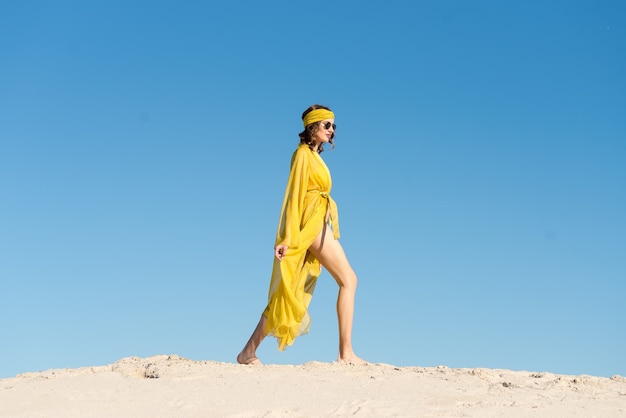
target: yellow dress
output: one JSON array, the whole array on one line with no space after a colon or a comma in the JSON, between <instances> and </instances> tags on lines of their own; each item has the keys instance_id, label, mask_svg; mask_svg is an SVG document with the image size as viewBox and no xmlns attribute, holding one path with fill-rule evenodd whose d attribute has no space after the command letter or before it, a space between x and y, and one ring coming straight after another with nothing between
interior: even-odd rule
<instances>
[{"instance_id":1,"label":"yellow dress","mask_svg":"<svg viewBox=\"0 0 626 418\"><path fill-rule=\"evenodd\" d=\"M263 314L267 319L265 333L277 337L279 350L284 350L287 345L292 345L296 337L307 333L310 325L310 318L307 310L318 278L321 272L320 262L307 251L326 223L331 222L334 239L339 239L339 229L336 203L329 195L332 184L330 172L319 154L311 149L305 144L300 144L292 156L290 173L281 212L275 245L285 244L288 248L282 261L274 260L272 275L268 298L268 304Z\"/></svg>"}]
</instances>

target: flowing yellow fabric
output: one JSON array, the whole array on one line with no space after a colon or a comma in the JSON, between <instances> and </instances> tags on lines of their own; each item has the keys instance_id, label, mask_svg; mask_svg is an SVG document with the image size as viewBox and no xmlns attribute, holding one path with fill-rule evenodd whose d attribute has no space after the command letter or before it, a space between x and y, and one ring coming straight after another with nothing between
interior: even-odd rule
<instances>
[{"instance_id":1,"label":"flowing yellow fabric","mask_svg":"<svg viewBox=\"0 0 626 418\"><path fill-rule=\"evenodd\" d=\"M266 333L277 337L279 350L284 350L287 345L292 345L296 337L307 333L310 326L310 318L307 310L318 278L321 272L320 262L307 251L309 247L320 233L325 224L330 221L335 240L339 238L339 224L336 204L329 195L332 185L330 173L322 158L305 144L301 144L292 156L290 173L283 202L276 240L276 245L285 244L288 248L282 261L274 260L267 305L264 314L267 318Z\"/></svg>"}]
</instances>

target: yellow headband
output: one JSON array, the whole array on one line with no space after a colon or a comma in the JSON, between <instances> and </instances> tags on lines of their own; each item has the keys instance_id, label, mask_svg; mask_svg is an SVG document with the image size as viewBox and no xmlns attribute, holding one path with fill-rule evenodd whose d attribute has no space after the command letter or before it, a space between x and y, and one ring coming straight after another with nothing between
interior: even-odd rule
<instances>
[{"instance_id":1,"label":"yellow headband","mask_svg":"<svg viewBox=\"0 0 626 418\"><path fill-rule=\"evenodd\" d=\"M332 111L324 109L316 109L306 114L303 120L304 127L305 127L313 123L322 121L328 119L334 119L334 114Z\"/></svg>"}]
</instances>

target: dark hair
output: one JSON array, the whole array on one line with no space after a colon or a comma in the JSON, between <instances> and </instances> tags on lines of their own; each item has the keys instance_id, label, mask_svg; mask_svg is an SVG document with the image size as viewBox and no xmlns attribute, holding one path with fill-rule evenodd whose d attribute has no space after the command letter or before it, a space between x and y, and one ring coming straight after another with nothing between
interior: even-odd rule
<instances>
[{"instance_id":1,"label":"dark hair","mask_svg":"<svg viewBox=\"0 0 626 418\"><path fill-rule=\"evenodd\" d=\"M320 127L318 122L310 124L306 126L304 130L299 134L300 142L306 144L310 147L314 144L313 137L316 134ZM309 112L318 109L332 110L325 106L317 104L313 104L303 112L302 117L303 121L305 117ZM329 141L333 149L334 147L334 142L333 140L335 135L334 131ZM318 154L323 152L323 147L321 143L320 143L317 150Z\"/></svg>"}]
</instances>

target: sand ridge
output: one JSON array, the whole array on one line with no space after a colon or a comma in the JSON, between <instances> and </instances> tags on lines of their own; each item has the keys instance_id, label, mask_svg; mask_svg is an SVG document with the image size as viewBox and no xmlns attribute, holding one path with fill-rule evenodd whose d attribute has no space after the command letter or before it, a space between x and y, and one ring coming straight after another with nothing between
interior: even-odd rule
<instances>
[{"instance_id":1,"label":"sand ridge","mask_svg":"<svg viewBox=\"0 0 626 418\"><path fill-rule=\"evenodd\" d=\"M571 376L542 372L513 371L502 369L456 369L445 367L397 367L386 364L373 364L358 366L340 363L311 362L299 365L277 365L245 366L233 363L191 360L175 355L161 355L146 358L128 357L109 365L71 369L58 369L21 374L13 378L0 379L0 417L298 417L347 416L370 417L392 416L403 417L556 417L626 417L626 378L619 376L607 378L584 375Z\"/></svg>"}]
</instances>

